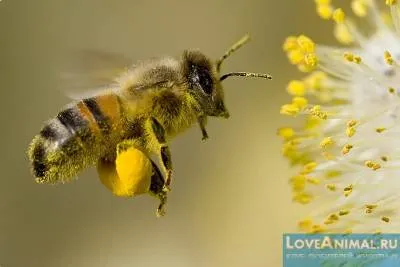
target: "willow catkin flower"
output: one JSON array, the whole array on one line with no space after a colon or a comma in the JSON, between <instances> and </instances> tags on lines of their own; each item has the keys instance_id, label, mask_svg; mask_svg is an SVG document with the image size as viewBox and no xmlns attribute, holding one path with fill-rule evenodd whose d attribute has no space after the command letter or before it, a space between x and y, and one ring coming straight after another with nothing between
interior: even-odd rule
<instances>
[{"instance_id":1,"label":"willow catkin flower","mask_svg":"<svg viewBox=\"0 0 400 267\"><path fill-rule=\"evenodd\" d=\"M343 47L332 47L316 44L308 37L304 35L288 37L283 46L290 62L308 75L303 79L289 82L287 90L293 98L291 102L281 107L281 113L298 118L304 122L302 128L283 127L277 132L284 140L282 153L294 165L299 166L299 172L290 179L294 201L303 204L311 206L311 214L298 222L300 230L306 232L338 232L342 233L359 232L400 232L400 35L400 1L386 0L386 7L391 15L391 25L373 0L353 0L350 4L355 15L362 18L370 31L368 35L361 34L357 27L346 15L342 9L334 7L330 0L315 0L317 12L321 18L333 21L335 25L334 34L338 41L347 46Z\"/></svg>"}]
</instances>

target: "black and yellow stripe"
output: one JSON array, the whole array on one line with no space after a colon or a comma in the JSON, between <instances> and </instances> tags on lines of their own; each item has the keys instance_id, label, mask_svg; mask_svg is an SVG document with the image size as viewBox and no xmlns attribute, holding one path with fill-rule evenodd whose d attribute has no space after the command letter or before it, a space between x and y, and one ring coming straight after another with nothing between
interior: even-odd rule
<instances>
[{"instance_id":1,"label":"black and yellow stripe","mask_svg":"<svg viewBox=\"0 0 400 267\"><path fill-rule=\"evenodd\" d=\"M102 111L100 107L95 98L88 98L81 101L86 105L86 106L93 116L96 122L102 133L107 134L108 134L111 129L110 127L109 120L105 114Z\"/></svg>"},{"instance_id":2,"label":"black and yellow stripe","mask_svg":"<svg viewBox=\"0 0 400 267\"><path fill-rule=\"evenodd\" d=\"M46 159L46 150L43 144L44 143L38 143L37 145L33 147L32 152L32 160L34 175L39 178L44 177L46 173L46 168L47 168L45 163Z\"/></svg>"},{"instance_id":3,"label":"black and yellow stripe","mask_svg":"<svg viewBox=\"0 0 400 267\"><path fill-rule=\"evenodd\" d=\"M79 112L76 107L71 107L60 112L57 116L58 121L61 123L70 134L69 138L70 137L75 135L75 133L78 133L87 128L87 121L83 118Z\"/></svg>"},{"instance_id":4,"label":"black and yellow stripe","mask_svg":"<svg viewBox=\"0 0 400 267\"><path fill-rule=\"evenodd\" d=\"M67 108L59 112L56 117L51 120L43 127L38 136L34 138L30 147L29 156L32 164L34 176L43 182L55 182L58 180L57 173L50 171L51 167L61 169L60 165L73 166L76 170L66 175L74 175L84 167L77 159L85 158L85 154L92 153L91 149L95 144L96 140L101 139L108 136L113 128L110 118L110 114L119 117L119 107L115 103L120 103L114 99L118 96L112 96L112 99L95 97L84 99L79 102L75 105ZM102 104L113 101L106 110L98 103L101 99ZM65 176L65 173L60 173L59 176ZM75 161L79 163L77 167ZM51 157L50 155L59 155Z\"/></svg>"}]
</instances>

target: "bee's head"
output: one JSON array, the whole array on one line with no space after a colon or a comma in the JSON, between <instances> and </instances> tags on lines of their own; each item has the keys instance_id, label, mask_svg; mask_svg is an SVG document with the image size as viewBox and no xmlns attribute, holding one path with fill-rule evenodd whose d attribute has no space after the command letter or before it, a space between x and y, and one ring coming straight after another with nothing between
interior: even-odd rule
<instances>
[{"instance_id":1,"label":"bee's head","mask_svg":"<svg viewBox=\"0 0 400 267\"><path fill-rule=\"evenodd\" d=\"M234 72L220 75L220 71L222 63L226 58L249 40L249 36L247 35L233 45L218 61L214 62L200 52L196 51L184 51L182 60L184 77L187 81L190 92L199 104L203 112L208 116L212 116L228 118L230 114L225 107L223 90L221 82L227 78L235 76L250 77L257 77L271 79L271 77L267 74L263 74L243 72Z\"/></svg>"},{"instance_id":2,"label":"bee's head","mask_svg":"<svg viewBox=\"0 0 400 267\"><path fill-rule=\"evenodd\" d=\"M228 118L229 114L225 106L223 92L217 71L214 63L203 54L197 51L185 51L183 55L183 71L191 94L199 104L202 111L208 116L212 116Z\"/></svg>"}]
</instances>

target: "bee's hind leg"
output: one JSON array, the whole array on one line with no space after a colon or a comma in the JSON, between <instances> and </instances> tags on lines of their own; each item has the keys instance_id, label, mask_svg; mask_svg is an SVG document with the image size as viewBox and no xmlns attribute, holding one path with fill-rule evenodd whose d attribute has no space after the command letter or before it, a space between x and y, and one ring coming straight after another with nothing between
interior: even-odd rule
<instances>
[{"instance_id":1,"label":"bee's hind leg","mask_svg":"<svg viewBox=\"0 0 400 267\"><path fill-rule=\"evenodd\" d=\"M204 115L200 115L198 118L198 123L200 127L202 134L202 139L203 141L208 139L209 137L205 127L207 123L207 117Z\"/></svg>"},{"instance_id":2,"label":"bee's hind leg","mask_svg":"<svg viewBox=\"0 0 400 267\"><path fill-rule=\"evenodd\" d=\"M165 180L160 171L157 165L152 161L151 161L153 169L153 173L151 177L150 191L154 196L158 198L160 202L158 206L156 214L158 218L165 215L165 206L167 202L167 192L163 190L164 188Z\"/></svg>"},{"instance_id":3,"label":"bee's hind leg","mask_svg":"<svg viewBox=\"0 0 400 267\"><path fill-rule=\"evenodd\" d=\"M145 190L147 191L142 191L142 193L147 192L151 195L159 199L159 204L156 213L157 217L165 216L165 208L167 201L167 192L164 190L165 180L158 167L151 158L146 155L142 155L150 160L151 165L150 187ZM135 140L124 140L117 145L117 156L121 155L121 154L130 149L142 151L140 147ZM115 166L112 168L115 169ZM139 192L134 192L137 193Z\"/></svg>"},{"instance_id":4,"label":"bee's hind leg","mask_svg":"<svg viewBox=\"0 0 400 267\"><path fill-rule=\"evenodd\" d=\"M164 186L163 191L167 192L170 191L170 187L172 176L172 170L173 170L172 166L171 153L169 148L166 142L165 133L165 131L163 127L158 121L158 120L153 117L151 119L151 124L153 131L160 146L160 155L162 164L166 171L166 177Z\"/></svg>"},{"instance_id":5,"label":"bee's hind leg","mask_svg":"<svg viewBox=\"0 0 400 267\"><path fill-rule=\"evenodd\" d=\"M161 217L165 215L165 208L167 201L167 192L163 191L161 191L161 192L157 194L157 198L158 198L160 202L156 212L157 217Z\"/></svg>"}]
</instances>

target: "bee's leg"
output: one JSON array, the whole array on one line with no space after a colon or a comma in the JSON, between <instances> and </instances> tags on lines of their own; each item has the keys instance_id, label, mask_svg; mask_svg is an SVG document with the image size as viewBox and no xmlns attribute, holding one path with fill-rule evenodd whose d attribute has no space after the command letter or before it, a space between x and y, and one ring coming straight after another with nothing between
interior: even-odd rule
<instances>
[{"instance_id":1,"label":"bee's leg","mask_svg":"<svg viewBox=\"0 0 400 267\"><path fill-rule=\"evenodd\" d=\"M152 119L151 117L151 123L153 131L160 146L160 155L163 166L166 170L166 174L165 185L163 190L167 192L171 190L170 189L169 187L171 183L172 173L172 163L170 150L167 144L166 145L165 131L162 125L153 117Z\"/></svg>"},{"instance_id":2,"label":"bee's leg","mask_svg":"<svg viewBox=\"0 0 400 267\"><path fill-rule=\"evenodd\" d=\"M165 182L164 178L161 173L161 172L156 164L152 161L151 161L153 169L153 173L151 177L150 192L158 198L160 202L156 213L158 218L165 215L165 206L167 202L167 194L168 193L163 190Z\"/></svg>"},{"instance_id":3,"label":"bee's leg","mask_svg":"<svg viewBox=\"0 0 400 267\"><path fill-rule=\"evenodd\" d=\"M205 127L207 123L207 117L204 115L200 115L198 118L198 123L200 127L202 134L202 140L205 140L209 138L208 134L205 128Z\"/></svg>"},{"instance_id":4,"label":"bee's leg","mask_svg":"<svg viewBox=\"0 0 400 267\"><path fill-rule=\"evenodd\" d=\"M150 194L158 198L160 202L157 209L156 216L160 217L165 215L165 206L167 202L167 192L164 191L163 188L165 184L165 180L158 167L150 157L149 159L152 165L152 172L150 180L150 189L149 187ZM121 142L117 145L117 155L118 155L127 150L132 148L140 150L140 146L136 140L125 140ZM112 168L115 169L115 166Z\"/></svg>"},{"instance_id":5,"label":"bee's leg","mask_svg":"<svg viewBox=\"0 0 400 267\"><path fill-rule=\"evenodd\" d=\"M161 191L161 192L157 194L157 197L160 201L159 205L157 209L156 215L157 217L161 217L165 215L166 214L165 207L165 206L167 202L167 192L165 191Z\"/></svg>"},{"instance_id":6,"label":"bee's leg","mask_svg":"<svg viewBox=\"0 0 400 267\"><path fill-rule=\"evenodd\" d=\"M137 144L136 140L131 139L127 139L118 143L116 148L117 156L123 152L131 148L133 148L141 150L139 147L138 142Z\"/></svg>"}]
</instances>

